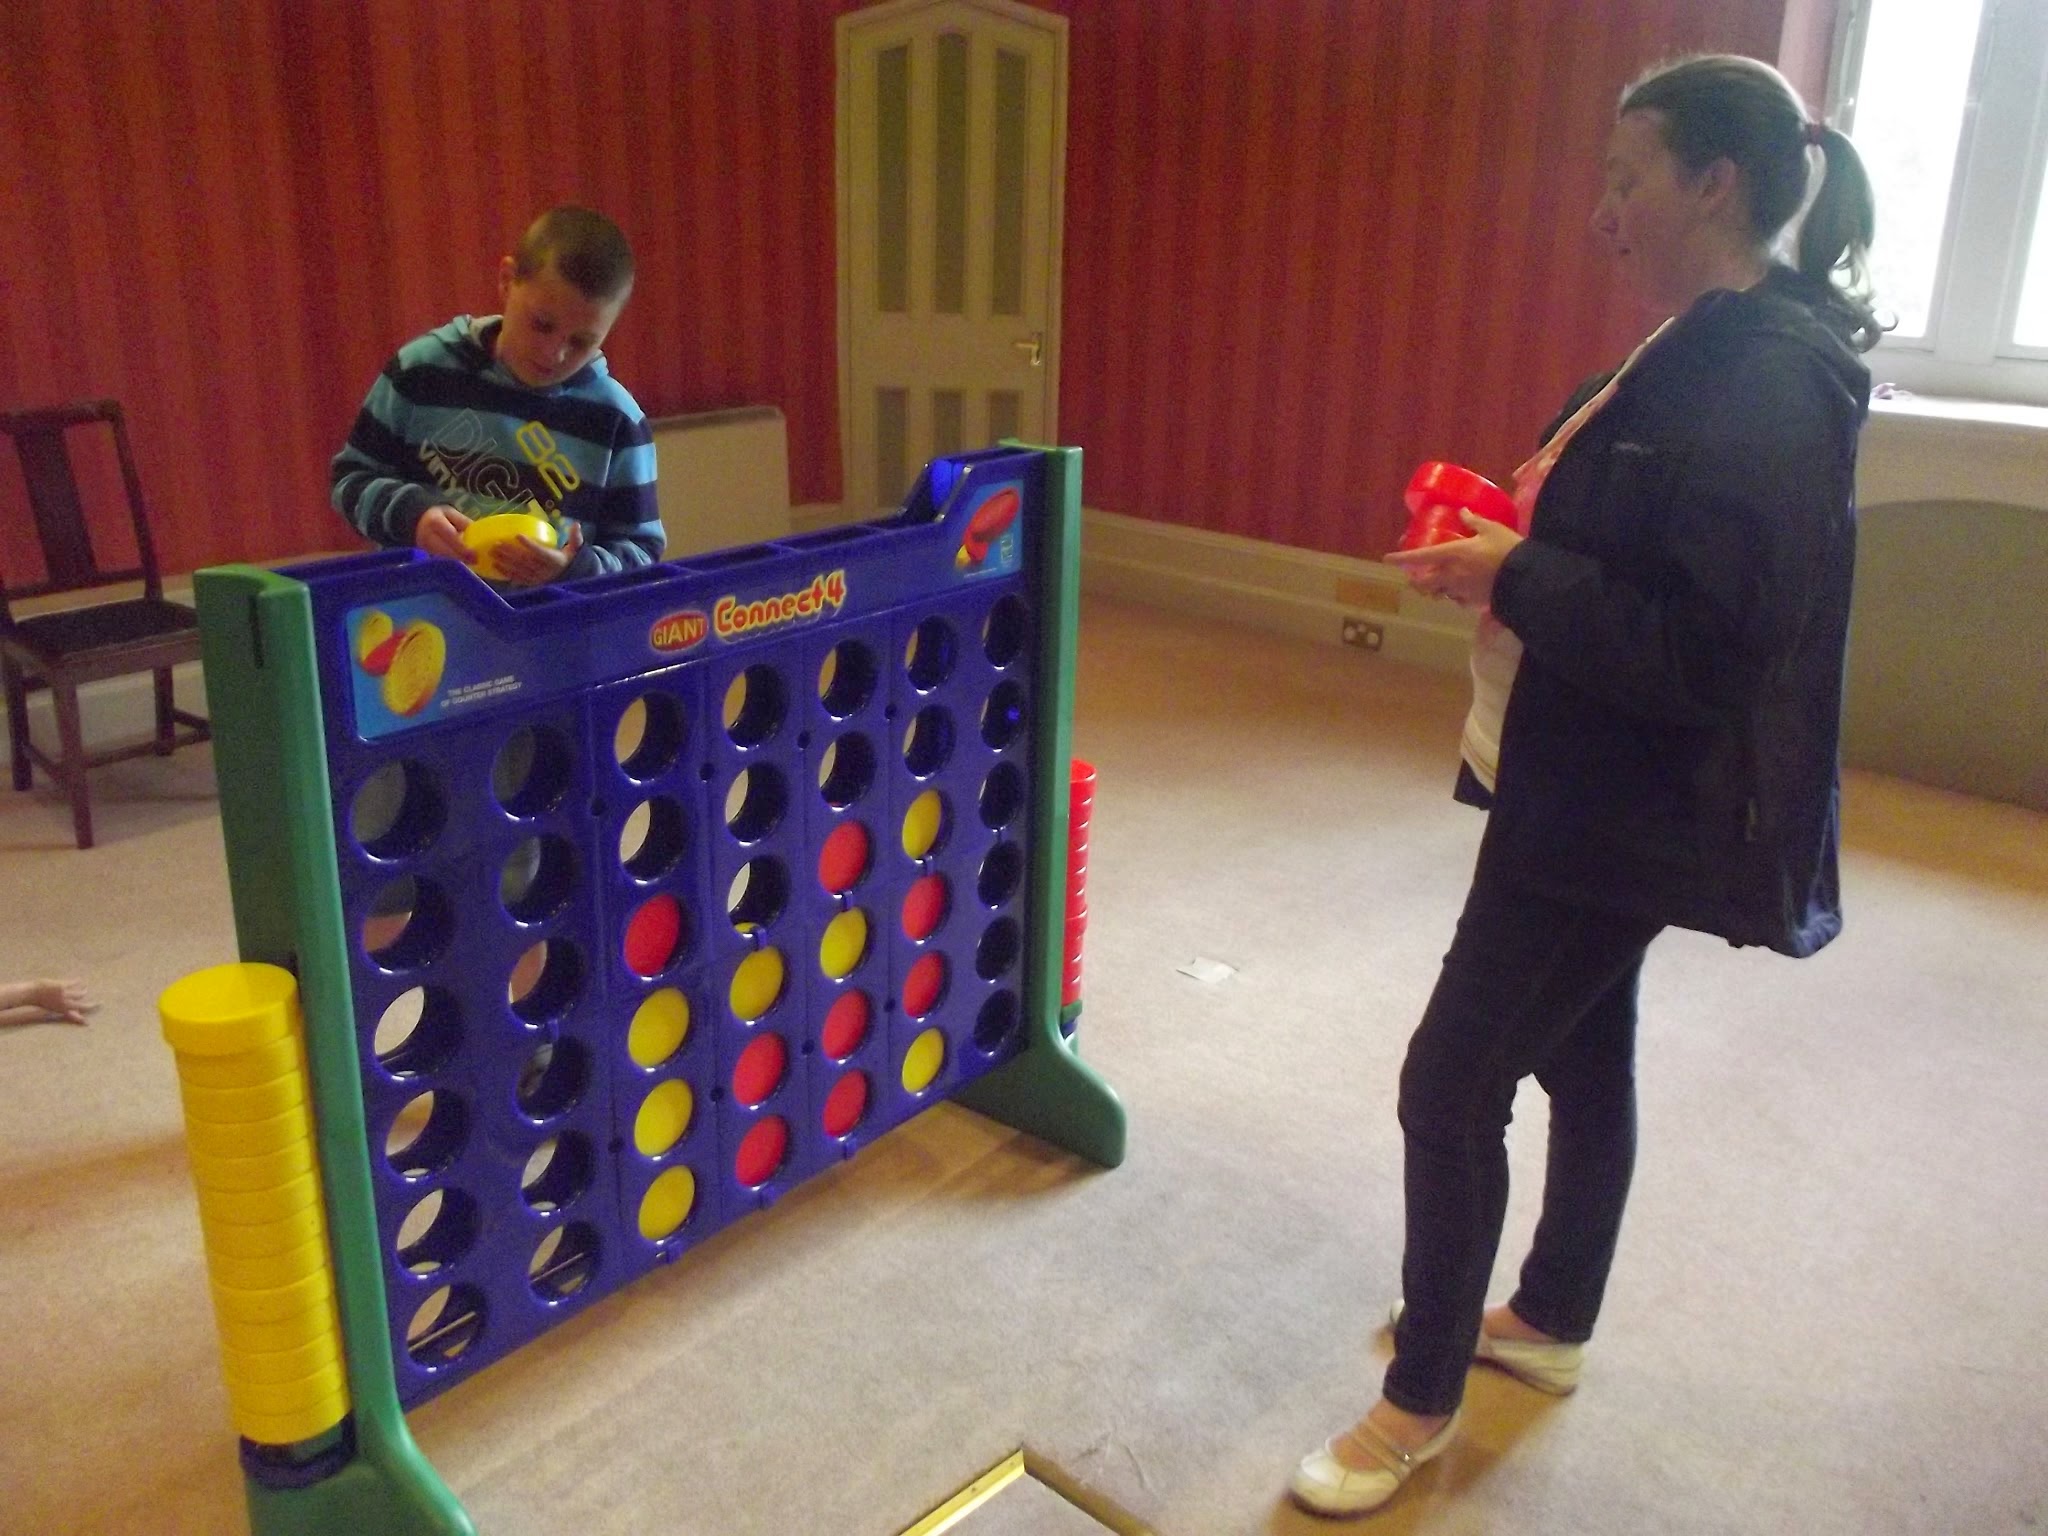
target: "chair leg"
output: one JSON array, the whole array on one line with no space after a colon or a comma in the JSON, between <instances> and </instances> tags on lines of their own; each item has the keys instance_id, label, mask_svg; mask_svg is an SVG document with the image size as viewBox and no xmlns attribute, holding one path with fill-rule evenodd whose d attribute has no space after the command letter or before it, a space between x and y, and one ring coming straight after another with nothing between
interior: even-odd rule
<instances>
[{"instance_id":1,"label":"chair leg","mask_svg":"<svg viewBox=\"0 0 2048 1536\"><path fill-rule=\"evenodd\" d=\"M93 847L93 834L88 796L87 774L76 686L53 682L51 688L59 732L61 759L65 784L71 803L77 847L82 850Z\"/></svg>"},{"instance_id":2,"label":"chair leg","mask_svg":"<svg viewBox=\"0 0 2048 1536\"><path fill-rule=\"evenodd\" d=\"M174 749L176 724L173 714L174 701L173 676L169 667L154 670L155 714L156 723L155 756L169 756Z\"/></svg>"},{"instance_id":3,"label":"chair leg","mask_svg":"<svg viewBox=\"0 0 2048 1536\"><path fill-rule=\"evenodd\" d=\"M25 791L31 786L31 763L28 753L28 719L25 681L19 669L11 663L0 665L0 684L4 684L10 745L12 784L15 791Z\"/></svg>"}]
</instances>

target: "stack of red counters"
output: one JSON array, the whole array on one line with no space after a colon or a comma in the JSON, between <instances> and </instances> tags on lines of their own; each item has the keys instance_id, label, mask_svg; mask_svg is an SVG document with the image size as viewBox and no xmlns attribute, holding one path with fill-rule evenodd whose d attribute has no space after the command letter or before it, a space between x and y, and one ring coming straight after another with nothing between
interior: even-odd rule
<instances>
[{"instance_id":1,"label":"stack of red counters","mask_svg":"<svg viewBox=\"0 0 2048 1536\"><path fill-rule=\"evenodd\" d=\"M1069 849L1062 1012L1079 1004L1083 942L1087 923L1086 882L1090 824L1096 776L1093 766L1075 758L1070 767Z\"/></svg>"},{"instance_id":2,"label":"stack of red counters","mask_svg":"<svg viewBox=\"0 0 2048 1536\"><path fill-rule=\"evenodd\" d=\"M1411 516L1398 546L1402 551L1419 549L1471 536L1460 517L1465 510L1510 528L1519 526L1514 500L1496 484L1464 467L1441 461L1423 462L1414 474L1403 497Z\"/></svg>"}]
</instances>

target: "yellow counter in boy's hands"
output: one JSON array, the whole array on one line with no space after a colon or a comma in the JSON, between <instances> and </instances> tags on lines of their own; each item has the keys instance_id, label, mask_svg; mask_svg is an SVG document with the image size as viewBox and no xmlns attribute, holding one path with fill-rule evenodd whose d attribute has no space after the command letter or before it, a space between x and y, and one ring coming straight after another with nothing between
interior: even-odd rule
<instances>
[{"instance_id":1,"label":"yellow counter in boy's hands","mask_svg":"<svg viewBox=\"0 0 2048 1536\"><path fill-rule=\"evenodd\" d=\"M510 574L500 563L499 550L523 536L551 549L559 546L559 536L554 526L543 517L527 513L500 513L473 520L462 532L462 542L477 555L474 569L487 579L499 581L510 580Z\"/></svg>"}]
</instances>

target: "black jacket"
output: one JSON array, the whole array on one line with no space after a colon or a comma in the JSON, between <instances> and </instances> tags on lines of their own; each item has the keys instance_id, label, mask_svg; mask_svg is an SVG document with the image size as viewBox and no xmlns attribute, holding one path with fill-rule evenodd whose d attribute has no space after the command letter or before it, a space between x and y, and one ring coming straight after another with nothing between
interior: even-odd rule
<instances>
[{"instance_id":1,"label":"black jacket","mask_svg":"<svg viewBox=\"0 0 2048 1536\"><path fill-rule=\"evenodd\" d=\"M1593 908L1622 911L1799 956L1818 950L1841 928L1837 864L1839 723L1854 554L1854 465L1870 380L1813 284L1782 267L1753 290L1705 294L1642 358L1561 455L1540 493L1530 534L1500 569L1492 610L1526 647L1504 718L1496 793L1480 856L1481 870Z\"/></svg>"}]
</instances>

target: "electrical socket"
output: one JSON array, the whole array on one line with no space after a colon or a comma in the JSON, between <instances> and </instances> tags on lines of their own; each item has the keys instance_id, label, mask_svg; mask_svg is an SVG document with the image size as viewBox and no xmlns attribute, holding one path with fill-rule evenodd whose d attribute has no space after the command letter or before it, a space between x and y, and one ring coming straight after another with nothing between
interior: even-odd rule
<instances>
[{"instance_id":1,"label":"electrical socket","mask_svg":"<svg viewBox=\"0 0 2048 1536\"><path fill-rule=\"evenodd\" d=\"M1378 623L1357 617L1347 616L1341 620L1340 637L1343 644L1355 648L1376 652L1382 650L1384 641L1384 628Z\"/></svg>"}]
</instances>

